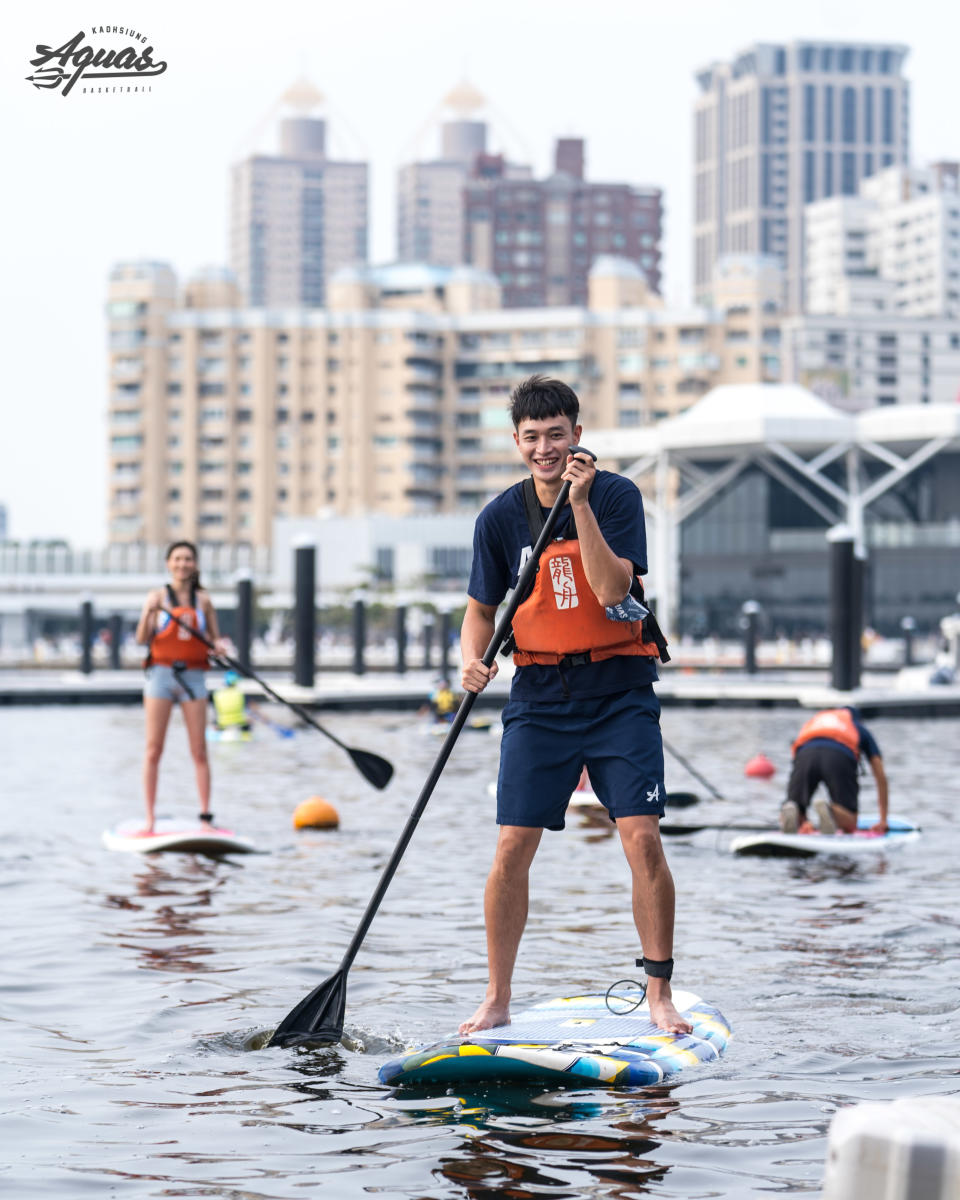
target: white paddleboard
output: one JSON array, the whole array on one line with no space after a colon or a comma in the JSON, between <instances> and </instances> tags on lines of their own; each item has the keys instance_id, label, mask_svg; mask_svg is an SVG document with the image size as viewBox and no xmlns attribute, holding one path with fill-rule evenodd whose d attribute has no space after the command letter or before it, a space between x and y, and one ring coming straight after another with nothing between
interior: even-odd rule
<instances>
[{"instance_id":1,"label":"white paddleboard","mask_svg":"<svg viewBox=\"0 0 960 1200\"><path fill-rule=\"evenodd\" d=\"M200 822L191 825L187 822L161 818L156 821L153 834L140 834L144 822L135 820L126 821L103 833L103 844L110 850L147 854L165 851L221 855L233 853L254 853L257 848L252 841L229 830L212 827Z\"/></svg>"},{"instance_id":2,"label":"white paddleboard","mask_svg":"<svg viewBox=\"0 0 960 1200\"><path fill-rule=\"evenodd\" d=\"M734 854L773 857L808 857L820 854L837 854L850 855L869 854L905 845L919 839L920 829L911 822L901 818L889 817L887 834L870 833L870 829L879 819L877 814L863 814L858 817L858 828L856 833L827 835L818 832L789 834L775 830L753 833L735 838L729 848Z\"/></svg>"},{"instance_id":3,"label":"white paddleboard","mask_svg":"<svg viewBox=\"0 0 960 1200\"><path fill-rule=\"evenodd\" d=\"M692 993L679 991L673 993L675 1006L694 1028L691 1034L671 1034L653 1025L645 1000L629 1014L610 1012L601 993L549 1000L516 1015L510 1025L485 1030L463 1037L456 1035L388 1062L378 1071L381 1082L393 1086L504 1084L568 1086L639 1086L658 1083L686 1068L719 1059L732 1033L721 1012ZM618 1002L640 1000L641 993L619 994Z\"/></svg>"}]
</instances>

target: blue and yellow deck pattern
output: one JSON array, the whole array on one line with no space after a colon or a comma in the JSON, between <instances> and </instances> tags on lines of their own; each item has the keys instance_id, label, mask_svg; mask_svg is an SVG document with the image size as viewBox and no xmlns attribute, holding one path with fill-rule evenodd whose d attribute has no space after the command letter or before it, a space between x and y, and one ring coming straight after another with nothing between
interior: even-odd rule
<instances>
[{"instance_id":1,"label":"blue and yellow deck pattern","mask_svg":"<svg viewBox=\"0 0 960 1200\"><path fill-rule=\"evenodd\" d=\"M635 1086L657 1083L687 1067L719 1058L733 1034L721 1012L691 993L676 992L673 1002L693 1027L692 1034L669 1034L652 1025L646 1003L627 1016L609 1012L603 994L549 1000L519 1014L510 1025L493 1028L468 1037L455 1036L388 1062L378 1071L381 1082L394 1086L488 1082L523 1082L581 1086ZM629 993L619 996L621 1004L630 999Z\"/></svg>"}]
</instances>

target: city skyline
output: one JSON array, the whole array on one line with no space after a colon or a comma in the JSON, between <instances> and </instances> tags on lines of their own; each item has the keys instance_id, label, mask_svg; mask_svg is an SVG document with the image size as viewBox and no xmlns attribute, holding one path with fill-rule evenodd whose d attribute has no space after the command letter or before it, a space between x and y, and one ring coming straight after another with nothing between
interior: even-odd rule
<instances>
[{"instance_id":1,"label":"city skyline","mask_svg":"<svg viewBox=\"0 0 960 1200\"><path fill-rule=\"evenodd\" d=\"M834 39L902 41L911 47L905 75L912 80L912 159L916 163L959 156L943 97L949 86L949 40L935 37L933 4L919 3L907 15L891 3L872 7L868 29L853 5L764 7L749 2L723 12L697 2L657 16L657 27L632 5L604 2L590 10L596 53L584 58L581 6L553 4L547 25L540 4L488 5L481 27L468 14L421 2L399 12L379 3L305 17L281 0L269 25L224 24L217 13L188 9L183 3L141 6L136 18L170 68L143 97L86 97L33 90L24 80L35 44L65 40L83 25L73 7L53 2L41 14L17 12L3 53L6 108L19 114L9 140L16 188L9 198L4 255L6 330L10 343L5 449L0 450L0 501L7 505L11 537L64 536L81 545L103 544L105 479L105 299L108 271L116 260L140 257L169 261L183 278L207 263L226 263L230 165L265 142L252 136L279 95L300 75L326 92L336 153L371 161L371 261L393 259L396 167L434 149L414 137L445 92L465 76L508 118L503 148L545 173L555 137L583 136L589 147L588 176L662 187L665 201L664 290L669 302L690 296L690 171L695 71L758 40ZM45 356L51 331L66 355ZM416 32L430 23L429 46Z\"/></svg>"}]
</instances>

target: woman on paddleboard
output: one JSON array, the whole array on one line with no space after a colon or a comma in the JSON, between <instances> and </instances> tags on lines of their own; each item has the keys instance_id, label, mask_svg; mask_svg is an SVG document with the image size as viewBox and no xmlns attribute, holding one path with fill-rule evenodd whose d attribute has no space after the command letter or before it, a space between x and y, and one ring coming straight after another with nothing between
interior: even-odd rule
<instances>
[{"instance_id":1,"label":"woman on paddleboard","mask_svg":"<svg viewBox=\"0 0 960 1200\"><path fill-rule=\"evenodd\" d=\"M195 769L200 805L200 820L212 825L210 806L210 775L205 736L207 696L204 676L209 650L202 640L190 634L188 625L215 643L218 651L226 652L227 645L220 637L216 614L208 592L200 584L196 546L187 541L174 542L165 554L169 583L149 593L136 628L136 643L148 646L144 700L146 735L143 778L146 818L144 833L153 833L158 772L173 704L180 703Z\"/></svg>"}]
</instances>

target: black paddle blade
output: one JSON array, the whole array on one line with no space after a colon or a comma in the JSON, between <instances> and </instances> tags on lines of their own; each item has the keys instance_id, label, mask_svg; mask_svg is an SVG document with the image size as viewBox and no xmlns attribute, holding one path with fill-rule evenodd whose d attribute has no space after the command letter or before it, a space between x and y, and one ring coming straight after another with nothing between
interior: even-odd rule
<instances>
[{"instance_id":1,"label":"black paddle blade","mask_svg":"<svg viewBox=\"0 0 960 1200\"><path fill-rule=\"evenodd\" d=\"M690 792L678 791L668 790L667 806L673 808L688 807L695 804L700 800L697 794Z\"/></svg>"},{"instance_id":2,"label":"black paddle blade","mask_svg":"<svg viewBox=\"0 0 960 1200\"><path fill-rule=\"evenodd\" d=\"M277 1028L267 1045L286 1047L308 1043L338 1043L342 1038L345 1009L347 972L342 967L311 992L290 1011Z\"/></svg>"},{"instance_id":3,"label":"black paddle blade","mask_svg":"<svg viewBox=\"0 0 960 1200\"><path fill-rule=\"evenodd\" d=\"M367 780L378 789L384 789L390 781L394 772L394 767L390 762L381 757L370 752L356 749L347 749L354 763Z\"/></svg>"}]
</instances>

